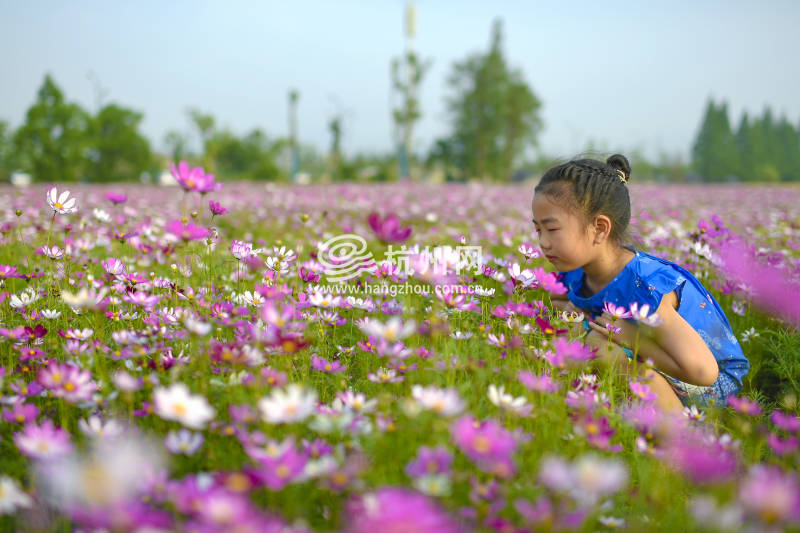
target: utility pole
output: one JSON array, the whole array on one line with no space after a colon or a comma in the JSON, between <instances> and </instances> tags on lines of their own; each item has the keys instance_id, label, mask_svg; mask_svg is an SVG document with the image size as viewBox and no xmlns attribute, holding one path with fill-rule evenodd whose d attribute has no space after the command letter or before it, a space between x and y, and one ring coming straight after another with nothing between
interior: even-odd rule
<instances>
[{"instance_id":1,"label":"utility pole","mask_svg":"<svg viewBox=\"0 0 800 533\"><path fill-rule=\"evenodd\" d=\"M419 60L414 52L413 40L416 33L416 12L412 1L406 7L404 24L405 46L404 53L401 58L392 60L392 95L399 93L401 100L400 106L396 108L392 105L392 114L394 125L393 136L397 151L400 180L408 180L410 176L410 163L412 147L414 122L419 119L420 115L417 97L417 90L426 69L426 65L420 65Z\"/></svg>"}]
</instances>

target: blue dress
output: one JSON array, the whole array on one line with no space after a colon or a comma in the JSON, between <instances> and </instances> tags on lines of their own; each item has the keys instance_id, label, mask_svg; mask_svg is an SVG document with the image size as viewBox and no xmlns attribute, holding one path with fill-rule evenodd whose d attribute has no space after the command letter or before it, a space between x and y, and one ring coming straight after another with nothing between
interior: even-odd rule
<instances>
[{"instance_id":1,"label":"blue dress","mask_svg":"<svg viewBox=\"0 0 800 533\"><path fill-rule=\"evenodd\" d=\"M715 398L719 401L741 389L743 376L749 371L750 366L724 312L716 300L690 272L674 263L631 247L626 247L636 254L615 278L594 295L587 297L581 295L584 279L584 271L580 268L559 274L561 281L568 288L568 298L575 306L590 312L593 318L601 314L606 301L629 309L631 303L648 304L652 313L658 308L663 295L675 291L678 297L678 314L692 326L706 343L718 363L720 374L717 385L723 385L722 398ZM670 377L673 384L682 383Z\"/></svg>"}]
</instances>

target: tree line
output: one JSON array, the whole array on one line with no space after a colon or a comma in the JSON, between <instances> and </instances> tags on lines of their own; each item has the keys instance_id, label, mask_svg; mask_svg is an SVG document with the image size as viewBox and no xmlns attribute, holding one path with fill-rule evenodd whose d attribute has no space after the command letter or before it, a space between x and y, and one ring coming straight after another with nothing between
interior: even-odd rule
<instances>
[{"instance_id":1,"label":"tree line","mask_svg":"<svg viewBox=\"0 0 800 533\"><path fill-rule=\"evenodd\" d=\"M341 112L327 119L331 140L327 154L293 136L271 136L259 127L241 135L219 126L214 116L197 109L187 109L189 132L173 128L164 137L165 153L156 153L139 129L144 114L111 102L92 113L67 100L51 75L47 74L23 123L16 131L0 120L0 180L5 181L15 171L25 172L42 182L93 182L132 181L159 176L171 161L185 160L200 165L224 180L267 180L286 181L300 174L325 181L386 181L425 176L451 181L475 179L502 181L535 177L556 161L536 148L544 125L540 114L543 105L521 71L509 64L504 53L502 21L494 21L488 48L453 63L447 80L448 90L445 96L449 132L424 149L416 149L413 142L414 125L422 117L418 93L431 64L408 46L404 54L391 60L392 136L397 153L360 154L346 158L340 149L347 127ZM726 104L709 101L687 165L680 156L661 155L658 161L647 160L640 151L627 151L638 181L787 181L800 179L800 125L796 128L784 117L777 121L768 107L761 116L751 118L744 112L735 132L730 123ZM291 90L292 103L298 105L300 91ZM406 33L410 40L414 32L412 23Z\"/></svg>"},{"instance_id":2,"label":"tree line","mask_svg":"<svg viewBox=\"0 0 800 533\"><path fill-rule=\"evenodd\" d=\"M733 127L729 118L727 101L716 103L711 98L707 104L700 128L692 148L692 168L697 175L705 181L715 182L726 181L765 182L800 181L800 123L796 127L784 116L776 120L768 105L760 116L750 116L746 111L742 113L737 126Z\"/></svg>"}]
</instances>

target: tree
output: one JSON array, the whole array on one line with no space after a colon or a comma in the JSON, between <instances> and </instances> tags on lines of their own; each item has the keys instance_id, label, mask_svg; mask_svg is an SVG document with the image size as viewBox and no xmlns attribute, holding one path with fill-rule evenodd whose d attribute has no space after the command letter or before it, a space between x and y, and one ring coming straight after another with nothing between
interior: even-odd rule
<instances>
[{"instance_id":1,"label":"tree","mask_svg":"<svg viewBox=\"0 0 800 533\"><path fill-rule=\"evenodd\" d=\"M281 172L276 163L277 159L285 144L283 140L270 140L264 132L259 129L255 129L241 139L228 130L214 131L209 138L206 144L208 153L216 173L226 180L278 180L281 176Z\"/></svg>"},{"instance_id":2,"label":"tree","mask_svg":"<svg viewBox=\"0 0 800 533\"><path fill-rule=\"evenodd\" d=\"M724 181L740 175L740 161L736 137L733 134L728 117L727 103L723 102L718 106L714 105L713 99L709 99L701 126L692 148L692 165L697 173L706 181Z\"/></svg>"},{"instance_id":3,"label":"tree","mask_svg":"<svg viewBox=\"0 0 800 533\"><path fill-rule=\"evenodd\" d=\"M15 170L16 163L15 153L13 149L11 135L8 123L4 121L0 121L0 181L5 181L9 179L11 173Z\"/></svg>"},{"instance_id":4,"label":"tree","mask_svg":"<svg viewBox=\"0 0 800 533\"><path fill-rule=\"evenodd\" d=\"M393 139L398 152L398 160L401 179L410 178L412 165L414 159L412 146L413 142L413 132L415 124L421 117L421 112L417 93L425 75L430 68L431 62L421 60L413 50L412 44L416 31L415 12L413 5L409 4L406 11L406 51L401 57L393 59L391 64L392 98L396 93L400 98L400 104L392 108L393 128Z\"/></svg>"},{"instance_id":5,"label":"tree","mask_svg":"<svg viewBox=\"0 0 800 533\"><path fill-rule=\"evenodd\" d=\"M14 146L19 155L21 167L32 173L35 180L48 182L77 181L83 177L86 164L86 152L89 140L88 136L90 117L79 105L66 102L62 92L57 86L51 76L47 74L42 85L38 91L35 103L27 110L25 122L14 135Z\"/></svg>"},{"instance_id":6,"label":"tree","mask_svg":"<svg viewBox=\"0 0 800 533\"><path fill-rule=\"evenodd\" d=\"M446 102L451 121L452 132L445 142L451 146L445 150L440 146L437 151L448 154L467 177L490 178L497 180L508 180L513 170L514 165L527 148L535 146L537 136L541 129L542 123L538 113L542 104L527 84L521 72L508 66L502 52L502 21L496 20L493 26L490 48L487 53L473 55L460 62L456 62L448 80L452 93Z\"/></svg>"},{"instance_id":7,"label":"tree","mask_svg":"<svg viewBox=\"0 0 800 533\"><path fill-rule=\"evenodd\" d=\"M148 170L153 163L151 149L148 141L137 131L143 118L143 114L114 104L109 104L100 109L90 124L90 148L87 153L88 161L86 172L88 179L93 182L128 181L137 180L143 171Z\"/></svg>"}]
</instances>

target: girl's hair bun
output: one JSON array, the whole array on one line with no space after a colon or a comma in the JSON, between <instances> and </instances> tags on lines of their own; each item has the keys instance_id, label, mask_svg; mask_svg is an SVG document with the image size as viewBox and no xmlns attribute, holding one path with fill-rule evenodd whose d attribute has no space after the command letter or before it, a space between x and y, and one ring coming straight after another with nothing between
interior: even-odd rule
<instances>
[{"instance_id":1,"label":"girl's hair bun","mask_svg":"<svg viewBox=\"0 0 800 533\"><path fill-rule=\"evenodd\" d=\"M628 159L624 156L620 154L615 154L606 159L606 164L616 170L620 174L622 179L627 183L630 178L631 172L631 168Z\"/></svg>"}]
</instances>

